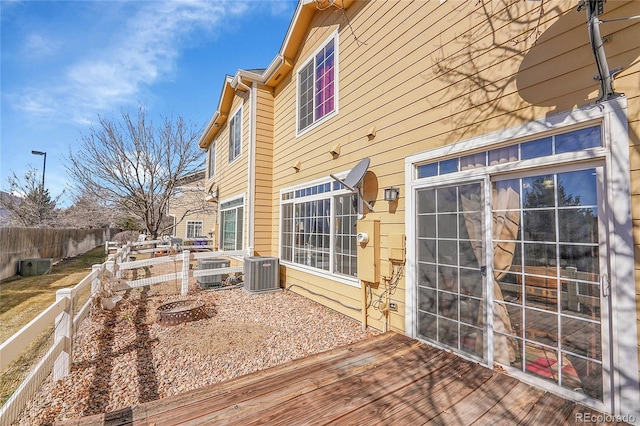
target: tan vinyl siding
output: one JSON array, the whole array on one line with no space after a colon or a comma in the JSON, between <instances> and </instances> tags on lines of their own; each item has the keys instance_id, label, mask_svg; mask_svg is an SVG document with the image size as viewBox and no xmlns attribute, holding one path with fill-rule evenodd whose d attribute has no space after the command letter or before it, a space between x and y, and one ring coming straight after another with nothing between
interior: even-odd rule
<instances>
[{"instance_id":1,"label":"tan vinyl siding","mask_svg":"<svg viewBox=\"0 0 640 426\"><path fill-rule=\"evenodd\" d=\"M539 2L464 2L448 1L442 4L438 2L356 2L342 15L332 10L316 12L291 72L276 89L274 106L273 229L279 229L279 189L327 176L332 172L349 171L362 157L371 157L370 169L377 179L376 212L367 214L367 218L381 218L381 275L388 275L386 256L389 233L405 233L404 158L413 154L521 124L554 113L590 104L597 100L599 85L593 78L596 73L583 12L577 13L573 2L563 1L546 8L543 17L538 21ZM338 26L338 115L296 139L296 85L299 66L328 38ZM637 133L640 127L639 80L638 45L638 20L611 24L602 35L615 32L615 37L605 45L612 69L620 63L627 67L615 81L615 89L628 94L631 125L632 151L633 218L640 224L640 185L636 176L640 174ZM330 281L318 280L316 276L288 268L287 283L302 285L317 293L330 292L349 305L359 306L360 294L352 287ZM399 310L390 316L389 328L404 331L404 280L391 300L399 304ZM640 13L635 2L607 2L606 9L608 16L632 16ZM401 197L392 211L383 199L384 187L399 186ZM334 160L328 150L339 142L342 154ZM374 125L378 134L372 141L367 138L367 131ZM274 231L273 252L278 253L279 234ZM345 310L347 314L359 319L357 311ZM299 160L301 169L297 174L292 167ZM636 291L640 304L640 288L637 284ZM306 294L319 301L324 298ZM372 319L378 312L370 311Z\"/></svg>"},{"instance_id":2,"label":"tan vinyl siding","mask_svg":"<svg viewBox=\"0 0 640 426\"><path fill-rule=\"evenodd\" d=\"M216 137L217 150L216 155L216 174L213 180L219 189L218 202L224 202L231 198L235 198L240 195L245 194L244 206L243 241L243 247L246 248L247 244L248 216L246 195L248 192L248 150L250 134L250 109L247 95L236 95L234 97L229 117ZM240 107L242 110L242 125L241 148L240 156L231 163L229 163L229 122L232 116L237 112ZM220 223L218 222L216 226L216 232L220 232Z\"/></svg>"},{"instance_id":3,"label":"tan vinyl siding","mask_svg":"<svg viewBox=\"0 0 640 426\"><path fill-rule=\"evenodd\" d=\"M272 221L273 185L273 96L270 89L262 87L256 91L257 95L256 103L257 107L256 122L255 197L254 213L255 217L254 222L255 226L254 233L254 250L256 255L268 256L273 255L277 256L277 251L273 252L272 242L274 237Z\"/></svg>"}]
</instances>

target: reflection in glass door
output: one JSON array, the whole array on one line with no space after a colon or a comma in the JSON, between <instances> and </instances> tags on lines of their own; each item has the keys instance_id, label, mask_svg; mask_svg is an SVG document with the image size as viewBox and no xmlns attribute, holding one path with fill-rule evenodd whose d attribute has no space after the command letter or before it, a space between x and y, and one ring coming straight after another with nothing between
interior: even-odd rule
<instances>
[{"instance_id":1,"label":"reflection in glass door","mask_svg":"<svg viewBox=\"0 0 640 426\"><path fill-rule=\"evenodd\" d=\"M492 201L494 276L496 284L494 299L494 357L497 362L514 367L525 373L550 382L567 389L585 394L600 401L604 400L607 364L602 354L608 340L602 320L607 318L606 303L601 302L600 273L600 248L605 240L600 238L598 202L600 187L598 181L599 167L562 173L548 173L514 179L495 181L492 185Z\"/></svg>"},{"instance_id":2,"label":"reflection in glass door","mask_svg":"<svg viewBox=\"0 0 640 426\"><path fill-rule=\"evenodd\" d=\"M484 225L482 183L473 183L464 185L417 190L417 212L418 304L417 329L419 336L481 360L485 359L483 322L484 284L484 262L485 254L482 243Z\"/></svg>"}]
</instances>

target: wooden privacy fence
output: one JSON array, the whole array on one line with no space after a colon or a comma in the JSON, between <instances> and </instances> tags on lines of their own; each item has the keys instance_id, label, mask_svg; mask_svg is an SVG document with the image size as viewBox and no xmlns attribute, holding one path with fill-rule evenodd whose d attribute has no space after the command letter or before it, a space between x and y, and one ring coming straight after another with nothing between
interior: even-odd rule
<instances>
[{"instance_id":1,"label":"wooden privacy fence","mask_svg":"<svg viewBox=\"0 0 640 426\"><path fill-rule=\"evenodd\" d=\"M80 255L101 245L113 237L117 231L116 229L91 229L31 228L0 228L0 280L16 275L18 271L19 260L29 258L50 258L57 260Z\"/></svg>"},{"instance_id":2,"label":"wooden privacy fence","mask_svg":"<svg viewBox=\"0 0 640 426\"><path fill-rule=\"evenodd\" d=\"M122 297L115 292L123 290L176 281L180 282L180 293L184 295L188 292L189 278L238 273L243 271L244 250L221 252L207 251L191 252L187 250L181 251L165 246L161 240L126 244L108 257L107 261L99 265L93 265L92 271L73 288L60 289L56 293L56 301L11 337L0 345L0 371L4 370L15 360L45 331L54 324L54 338L51 346L30 373L0 409L0 425L11 424L16 420L28 401L33 397L50 373L54 382L69 374L72 363L73 337L83 319L88 315L99 297L104 306L117 303ZM141 268L149 272L151 266L179 264L177 271L138 279L122 280L123 271L136 271ZM233 258L240 266L199 270L192 268L192 261L214 258ZM163 250L163 256L138 260L134 260L134 255L157 252L159 248ZM88 296L83 303L79 302L79 296L86 292ZM198 250L211 250L211 246L201 245Z\"/></svg>"}]
</instances>

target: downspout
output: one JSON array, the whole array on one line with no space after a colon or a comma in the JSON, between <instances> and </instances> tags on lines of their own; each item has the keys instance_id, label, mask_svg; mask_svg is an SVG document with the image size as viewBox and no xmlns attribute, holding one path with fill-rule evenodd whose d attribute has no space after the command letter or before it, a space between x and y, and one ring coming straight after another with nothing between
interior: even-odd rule
<instances>
[{"instance_id":1,"label":"downspout","mask_svg":"<svg viewBox=\"0 0 640 426\"><path fill-rule=\"evenodd\" d=\"M248 159L247 184L247 195L246 199L247 215L247 256L254 256L254 243L255 239L253 234L255 225L254 209L255 183L254 175L255 153L256 125L256 116L255 83L250 87L242 82L242 78L238 72L231 82L231 87L235 90L240 90L248 92L250 97L250 123L249 136Z\"/></svg>"},{"instance_id":2,"label":"downspout","mask_svg":"<svg viewBox=\"0 0 640 426\"><path fill-rule=\"evenodd\" d=\"M248 247L249 253L252 257L254 253L255 236L254 234L255 226L255 183L256 146L257 130L257 98L257 83L253 82L249 91L250 95L250 141L248 163L248 195L247 199L248 221Z\"/></svg>"},{"instance_id":3,"label":"downspout","mask_svg":"<svg viewBox=\"0 0 640 426\"><path fill-rule=\"evenodd\" d=\"M592 50L598 71L598 75L593 78L600 81L600 96L597 102L601 102L606 101L618 95L613 88L613 77L623 69L621 67L610 72L603 44L603 40L600 33L600 24L603 22L599 20L598 16L603 13L603 5L605 0L582 0L577 8L579 12L585 7L587 11L587 20L590 42Z\"/></svg>"}]
</instances>

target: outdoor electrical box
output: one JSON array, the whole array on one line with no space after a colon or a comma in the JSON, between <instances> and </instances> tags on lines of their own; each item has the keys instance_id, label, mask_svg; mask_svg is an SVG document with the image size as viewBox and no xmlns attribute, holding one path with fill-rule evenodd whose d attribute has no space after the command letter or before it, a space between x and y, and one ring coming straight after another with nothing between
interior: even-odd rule
<instances>
[{"instance_id":1,"label":"outdoor electrical box","mask_svg":"<svg viewBox=\"0 0 640 426\"><path fill-rule=\"evenodd\" d=\"M397 263L405 263L406 245L406 238L404 234L390 234L389 237L388 254L388 258L390 262Z\"/></svg>"},{"instance_id":2,"label":"outdoor electrical box","mask_svg":"<svg viewBox=\"0 0 640 426\"><path fill-rule=\"evenodd\" d=\"M379 283L380 259L379 249L380 231L380 221L376 219L366 219L357 221L357 259L358 279L371 283Z\"/></svg>"},{"instance_id":3,"label":"outdoor electrical box","mask_svg":"<svg viewBox=\"0 0 640 426\"><path fill-rule=\"evenodd\" d=\"M52 258L36 258L32 259L22 259L19 264L19 272L21 276L31 276L48 274L51 272L53 260Z\"/></svg>"}]
</instances>

